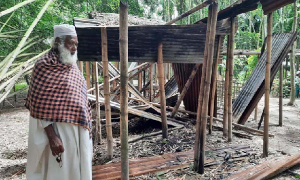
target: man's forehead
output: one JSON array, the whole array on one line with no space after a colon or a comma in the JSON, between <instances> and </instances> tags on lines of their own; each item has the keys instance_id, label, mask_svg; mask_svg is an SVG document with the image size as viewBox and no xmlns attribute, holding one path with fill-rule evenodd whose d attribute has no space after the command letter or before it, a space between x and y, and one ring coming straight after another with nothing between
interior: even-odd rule
<instances>
[{"instance_id":1,"label":"man's forehead","mask_svg":"<svg viewBox=\"0 0 300 180\"><path fill-rule=\"evenodd\" d=\"M78 40L77 36L67 36L65 40L66 41L73 41L77 42Z\"/></svg>"}]
</instances>

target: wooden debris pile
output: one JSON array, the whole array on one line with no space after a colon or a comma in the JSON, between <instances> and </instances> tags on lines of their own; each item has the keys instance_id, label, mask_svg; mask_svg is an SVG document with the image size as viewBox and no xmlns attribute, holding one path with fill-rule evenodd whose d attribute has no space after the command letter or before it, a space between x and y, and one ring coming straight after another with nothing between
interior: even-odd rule
<instances>
[{"instance_id":1,"label":"wooden debris pile","mask_svg":"<svg viewBox=\"0 0 300 180\"><path fill-rule=\"evenodd\" d=\"M144 174L155 173L164 171L172 169L176 169L188 167L192 167L193 161L193 150L188 151L164 154L159 156L146 157L146 158L131 159L129 162L129 177L139 176ZM213 166L212 168L218 167L223 164L227 164L228 166L237 162L247 160L247 157L257 154L247 145L239 145L237 146L232 146L220 148L212 149L206 149L207 159L205 162L205 167ZM93 179L99 179L103 180L110 179L121 179L121 174L120 170L121 166L119 162L117 163L112 163L103 165L93 166Z\"/></svg>"}]
</instances>

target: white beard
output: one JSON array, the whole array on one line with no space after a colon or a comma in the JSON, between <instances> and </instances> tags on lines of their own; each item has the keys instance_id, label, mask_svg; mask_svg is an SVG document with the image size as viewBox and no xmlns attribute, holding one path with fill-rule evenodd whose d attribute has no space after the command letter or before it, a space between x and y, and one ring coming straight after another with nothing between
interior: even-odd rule
<instances>
[{"instance_id":1,"label":"white beard","mask_svg":"<svg viewBox=\"0 0 300 180\"><path fill-rule=\"evenodd\" d=\"M69 50L65 48L64 44L62 43L63 44L59 44L58 47L59 54L61 61L63 64L67 64L72 65L76 63L77 59L77 50L73 56Z\"/></svg>"}]
</instances>

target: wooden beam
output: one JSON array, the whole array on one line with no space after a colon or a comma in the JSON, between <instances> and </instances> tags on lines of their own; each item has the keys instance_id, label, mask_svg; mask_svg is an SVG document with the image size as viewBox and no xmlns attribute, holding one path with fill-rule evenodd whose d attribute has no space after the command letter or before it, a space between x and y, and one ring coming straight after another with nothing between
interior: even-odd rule
<instances>
[{"instance_id":1,"label":"wooden beam","mask_svg":"<svg viewBox=\"0 0 300 180\"><path fill-rule=\"evenodd\" d=\"M101 133L101 125L100 120L101 122L100 113L100 108L99 95L100 97L99 92L99 88L97 88L95 89L96 103L96 134L95 138L96 144L102 143L101 142L101 138L102 140ZM98 87L98 68L96 63L98 62L93 62L93 71L94 81L95 87Z\"/></svg>"},{"instance_id":2,"label":"wooden beam","mask_svg":"<svg viewBox=\"0 0 300 180\"><path fill-rule=\"evenodd\" d=\"M140 65L134 68L133 68L127 72L129 73L141 67L146 66L147 69L149 65L149 63L144 63ZM120 78L120 75L116 76L115 77L110 79L109 82L111 82L115 80ZM92 88L87 91L88 93L94 91L95 89L96 88ZM99 85L99 88L103 86L104 84L103 83Z\"/></svg>"},{"instance_id":3,"label":"wooden beam","mask_svg":"<svg viewBox=\"0 0 300 180\"><path fill-rule=\"evenodd\" d=\"M121 138L120 136L121 142L121 179L124 180L129 180L129 161L128 148L129 150L128 143L128 3L123 3L125 2L120 1L119 30L119 41L120 63L120 75L121 79L120 86L120 132Z\"/></svg>"},{"instance_id":4,"label":"wooden beam","mask_svg":"<svg viewBox=\"0 0 300 180\"><path fill-rule=\"evenodd\" d=\"M235 26L235 17L231 18L231 33L229 37L229 42L230 46L228 48L228 55L229 71L229 78L228 95L228 142L231 142L232 140L232 118L233 120L232 113L232 96L233 78L234 72L233 68L234 68L233 58L234 44Z\"/></svg>"},{"instance_id":5,"label":"wooden beam","mask_svg":"<svg viewBox=\"0 0 300 180\"><path fill-rule=\"evenodd\" d=\"M270 179L275 176L292 167L300 163L300 154L295 154L295 155L288 157L284 157L278 160L278 158L272 159L264 162L258 165L256 165L241 172L228 177L226 180L263 180Z\"/></svg>"},{"instance_id":6,"label":"wooden beam","mask_svg":"<svg viewBox=\"0 0 300 180\"><path fill-rule=\"evenodd\" d=\"M283 121L283 66L281 63L280 67L280 71L279 69L280 72L279 77L280 75L279 80L279 126L282 127Z\"/></svg>"},{"instance_id":7,"label":"wooden beam","mask_svg":"<svg viewBox=\"0 0 300 180\"><path fill-rule=\"evenodd\" d=\"M105 108L106 127L107 141L107 151L108 159L112 159L113 155L113 140L112 131L111 116L110 97L110 90L109 75L108 58L107 39L107 32L105 27L101 27L101 36L102 58L103 70L104 88Z\"/></svg>"},{"instance_id":8,"label":"wooden beam","mask_svg":"<svg viewBox=\"0 0 300 180\"><path fill-rule=\"evenodd\" d=\"M269 137L268 139L269 127L269 102L270 96L269 98L270 90L270 67L271 59L272 41L272 29L273 19L273 15L271 12L269 15L268 13L267 27L268 25L267 32L267 56L265 74L265 108L264 127L264 131L263 150L263 157L268 157Z\"/></svg>"},{"instance_id":9,"label":"wooden beam","mask_svg":"<svg viewBox=\"0 0 300 180\"><path fill-rule=\"evenodd\" d=\"M208 0L203 3L197 6L182 14L176 18L166 23L166 25L170 25L184 18L197 11L207 6L213 2L217 1L215 0Z\"/></svg>"},{"instance_id":10,"label":"wooden beam","mask_svg":"<svg viewBox=\"0 0 300 180\"><path fill-rule=\"evenodd\" d=\"M149 86L150 84L149 97L149 102L153 101L152 100L153 92L153 64L150 64L149 71L149 84L150 82Z\"/></svg>"},{"instance_id":11,"label":"wooden beam","mask_svg":"<svg viewBox=\"0 0 300 180\"><path fill-rule=\"evenodd\" d=\"M79 69L83 74L83 61L79 61Z\"/></svg>"},{"instance_id":12,"label":"wooden beam","mask_svg":"<svg viewBox=\"0 0 300 180\"><path fill-rule=\"evenodd\" d=\"M204 85L203 104L201 114L201 121L200 142L200 159L199 163L200 167L198 173L204 174L205 151L206 135L206 128L208 112L208 108L209 98L211 83L212 66L214 51L214 47L216 31L217 18L218 10L218 4L216 3L212 3L211 7L210 7L212 12L210 13L212 14L211 18L210 35L208 43L207 54L207 64L205 80Z\"/></svg>"},{"instance_id":13,"label":"wooden beam","mask_svg":"<svg viewBox=\"0 0 300 180\"><path fill-rule=\"evenodd\" d=\"M164 75L163 58L163 47L162 42L159 42L158 47L158 58L157 62L158 70L159 91L160 95L161 113L162 127L163 134L163 138L168 138L168 133L167 128L168 130L167 124L166 107L165 89L164 86L165 85L164 80Z\"/></svg>"},{"instance_id":14,"label":"wooden beam","mask_svg":"<svg viewBox=\"0 0 300 180\"><path fill-rule=\"evenodd\" d=\"M224 137L228 137L228 99L229 83L229 65L230 65L228 60L227 59L226 64L225 76L224 91L224 97L223 114L223 135ZM227 47L227 54L230 44L229 35L228 37L227 42L228 49ZM227 57L228 59L228 54Z\"/></svg>"},{"instance_id":15,"label":"wooden beam","mask_svg":"<svg viewBox=\"0 0 300 180\"><path fill-rule=\"evenodd\" d=\"M87 89L90 89L91 86L90 81L91 83L90 74L90 62L88 61L85 62L86 66L86 75Z\"/></svg>"},{"instance_id":16,"label":"wooden beam","mask_svg":"<svg viewBox=\"0 0 300 180\"><path fill-rule=\"evenodd\" d=\"M142 87L142 71L138 71L138 91L141 91ZM141 63L137 64L140 65L141 65ZM141 69L140 67L139 70Z\"/></svg>"},{"instance_id":17,"label":"wooden beam","mask_svg":"<svg viewBox=\"0 0 300 180\"><path fill-rule=\"evenodd\" d=\"M217 73L218 62L217 58L215 58L213 64L212 81L212 87L211 96L210 113L209 130L209 134L212 134L213 115L214 114L215 104L215 98L217 87L217 79L218 71ZM216 57L219 57L220 53L220 51L222 43L220 36L218 39L218 43Z\"/></svg>"},{"instance_id":18,"label":"wooden beam","mask_svg":"<svg viewBox=\"0 0 300 180\"><path fill-rule=\"evenodd\" d=\"M250 50L234 50L234 54L232 55L260 55L261 53L261 52ZM227 55L227 52L222 52L221 55Z\"/></svg>"},{"instance_id":19,"label":"wooden beam","mask_svg":"<svg viewBox=\"0 0 300 180\"><path fill-rule=\"evenodd\" d=\"M198 104L197 117L197 128L199 135L196 130L196 136L199 142L195 141L195 146L200 152L195 153L196 156L194 157L195 161L195 170L203 175L204 171L205 148L206 134L206 126L208 110L208 105L211 81L212 65L214 49L215 36L216 32L217 13L218 9L218 3L212 3L209 8L209 15L210 23L207 23L207 35L205 47L205 54L203 62L203 69L200 90L200 103ZM201 100L203 101L201 104ZM202 89L202 94L201 92ZM200 127L201 124L201 129Z\"/></svg>"}]
</instances>

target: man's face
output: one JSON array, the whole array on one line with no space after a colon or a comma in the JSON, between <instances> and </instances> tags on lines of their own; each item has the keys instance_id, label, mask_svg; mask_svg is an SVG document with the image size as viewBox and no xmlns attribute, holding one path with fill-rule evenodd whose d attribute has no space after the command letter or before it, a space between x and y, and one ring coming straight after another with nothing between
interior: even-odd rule
<instances>
[{"instance_id":1,"label":"man's face","mask_svg":"<svg viewBox=\"0 0 300 180\"><path fill-rule=\"evenodd\" d=\"M72 55L74 55L77 50L78 43L78 39L77 36L67 36L65 39L64 44L65 48L69 50Z\"/></svg>"}]
</instances>

